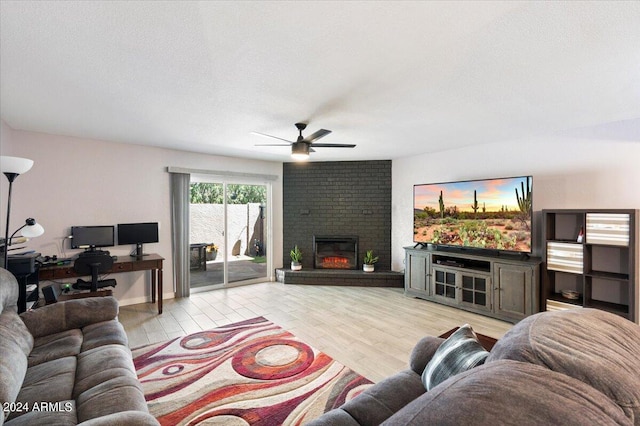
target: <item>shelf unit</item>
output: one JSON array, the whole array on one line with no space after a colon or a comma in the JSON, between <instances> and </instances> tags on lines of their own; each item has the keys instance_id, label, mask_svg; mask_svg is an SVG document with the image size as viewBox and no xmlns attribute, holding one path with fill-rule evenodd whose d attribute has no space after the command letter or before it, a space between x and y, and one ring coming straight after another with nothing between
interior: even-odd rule
<instances>
[{"instance_id":1,"label":"shelf unit","mask_svg":"<svg viewBox=\"0 0 640 426\"><path fill-rule=\"evenodd\" d=\"M481 314L508 321L516 322L527 316L539 311L539 266L542 261L538 258L522 258L518 256L485 256L477 251L467 250L443 250L436 247L425 248L405 247L405 295L417 297Z\"/></svg>"},{"instance_id":2,"label":"shelf unit","mask_svg":"<svg viewBox=\"0 0 640 426\"><path fill-rule=\"evenodd\" d=\"M628 209L562 209L560 210L543 210L544 249L543 306L548 310L566 309L587 307L600 309L617 314L634 322L638 322L638 316L637 235L638 210ZM562 295L562 290L572 290L579 293L578 299L569 299Z\"/></svg>"}]
</instances>

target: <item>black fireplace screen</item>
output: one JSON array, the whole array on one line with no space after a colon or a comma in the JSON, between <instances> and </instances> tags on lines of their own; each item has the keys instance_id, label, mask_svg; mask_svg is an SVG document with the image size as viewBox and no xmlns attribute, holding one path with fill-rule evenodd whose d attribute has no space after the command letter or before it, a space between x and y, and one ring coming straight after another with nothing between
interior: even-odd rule
<instances>
[{"instance_id":1,"label":"black fireplace screen","mask_svg":"<svg viewBox=\"0 0 640 426\"><path fill-rule=\"evenodd\" d=\"M314 268L319 269L357 269L358 249L358 237L330 236L314 236Z\"/></svg>"}]
</instances>

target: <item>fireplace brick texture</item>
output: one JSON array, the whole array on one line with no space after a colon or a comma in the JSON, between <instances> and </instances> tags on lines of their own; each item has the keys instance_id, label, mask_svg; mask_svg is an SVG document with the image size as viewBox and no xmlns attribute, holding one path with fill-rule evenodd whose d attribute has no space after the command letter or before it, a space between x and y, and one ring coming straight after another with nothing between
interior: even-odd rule
<instances>
[{"instance_id":1,"label":"fireplace brick texture","mask_svg":"<svg viewBox=\"0 0 640 426\"><path fill-rule=\"evenodd\" d=\"M391 270L391 160L378 161L283 163L283 223L284 227L283 240L284 245L283 262L285 266L290 264L289 252L296 244L303 253L302 268L313 268L313 235L358 236L359 240L358 266L360 269L365 251L373 249L379 260L376 266L376 270Z\"/></svg>"}]
</instances>

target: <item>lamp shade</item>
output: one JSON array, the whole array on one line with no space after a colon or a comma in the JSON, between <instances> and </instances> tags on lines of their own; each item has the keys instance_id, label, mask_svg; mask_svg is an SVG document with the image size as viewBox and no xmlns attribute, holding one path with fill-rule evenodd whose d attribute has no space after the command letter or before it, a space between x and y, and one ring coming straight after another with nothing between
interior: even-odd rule
<instances>
[{"instance_id":1,"label":"lamp shade","mask_svg":"<svg viewBox=\"0 0 640 426\"><path fill-rule=\"evenodd\" d=\"M0 156L0 172L4 173L21 174L25 173L30 170L34 163L34 161L29 159L18 157L4 156Z\"/></svg>"},{"instance_id":2,"label":"lamp shade","mask_svg":"<svg viewBox=\"0 0 640 426\"><path fill-rule=\"evenodd\" d=\"M42 235L45 231L43 227L39 224L34 221L36 220L30 219L33 220L33 224L28 224L21 230L21 234L23 237L32 238L38 237Z\"/></svg>"}]
</instances>

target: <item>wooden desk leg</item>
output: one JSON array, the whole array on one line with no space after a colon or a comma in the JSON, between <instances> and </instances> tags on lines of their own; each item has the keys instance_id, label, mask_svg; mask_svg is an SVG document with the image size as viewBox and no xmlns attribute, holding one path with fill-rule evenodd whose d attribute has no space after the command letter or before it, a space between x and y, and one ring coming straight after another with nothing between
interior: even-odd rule
<instances>
[{"instance_id":1,"label":"wooden desk leg","mask_svg":"<svg viewBox=\"0 0 640 426\"><path fill-rule=\"evenodd\" d=\"M162 268L157 270L158 278L157 276L158 296L158 314L162 314L163 306L163 272Z\"/></svg>"},{"instance_id":2,"label":"wooden desk leg","mask_svg":"<svg viewBox=\"0 0 640 426\"><path fill-rule=\"evenodd\" d=\"M154 303L156 302L156 275L157 271L156 269L152 269L151 271L150 269L151 277L151 302Z\"/></svg>"}]
</instances>

